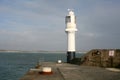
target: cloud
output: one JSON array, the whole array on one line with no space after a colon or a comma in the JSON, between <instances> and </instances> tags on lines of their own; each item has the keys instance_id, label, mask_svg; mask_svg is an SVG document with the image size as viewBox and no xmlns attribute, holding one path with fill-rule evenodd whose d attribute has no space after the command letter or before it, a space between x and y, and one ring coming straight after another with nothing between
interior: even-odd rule
<instances>
[{"instance_id":1,"label":"cloud","mask_svg":"<svg viewBox=\"0 0 120 80\"><path fill-rule=\"evenodd\" d=\"M119 29L120 29L119 25L120 27L120 13L119 9L120 7L117 2L117 4L115 3L111 3L102 1L99 3L97 3L93 5L92 9L88 10L90 12L84 13L86 14L82 14L78 17L80 18L78 24L79 28L78 37L77 35L78 42L77 47L78 47L82 50L86 49L101 48L120 48L120 46L116 44L120 43L119 42L118 40L120 40L119 33L120 35Z\"/></svg>"},{"instance_id":2,"label":"cloud","mask_svg":"<svg viewBox=\"0 0 120 80\"><path fill-rule=\"evenodd\" d=\"M91 0L86 0L88 1L80 0L68 0L62 1L64 0L58 1L54 0L54 3L53 1L43 0L36 0L32 1L26 0L11 1L7 0L9 1L4 1L0 3L0 36L3 38L0 38L0 48L3 49L10 49L31 50L67 50L66 43L67 41L66 36L67 36L65 32L64 31L65 27L64 20L66 14L67 16L67 9L69 8L73 8L77 17L77 25L78 31L76 35L76 38L77 50L86 50L94 48L118 48L120 47L118 44L120 40L119 34L120 34L119 30L120 30L119 25L120 27L120 19L119 2L115 2L100 0L101 1L95 0L97 1Z\"/></svg>"}]
</instances>

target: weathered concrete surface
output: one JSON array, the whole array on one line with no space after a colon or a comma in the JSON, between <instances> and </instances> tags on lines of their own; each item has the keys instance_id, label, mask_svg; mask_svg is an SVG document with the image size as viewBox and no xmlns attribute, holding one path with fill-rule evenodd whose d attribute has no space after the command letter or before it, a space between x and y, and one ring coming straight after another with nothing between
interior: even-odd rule
<instances>
[{"instance_id":1,"label":"weathered concrete surface","mask_svg":"<svg viewBox=\"0 0 120 80\"><path fill-rule=\"evenodd\" d=\"M20 80L120 80L120 72L110 71L104 68L95 67L85 66L79 66L65 63L59 64L51 62L44 62L42 65L42 67L46 66L48 67L52 67L53 73L52 75L44 75L38 74L40 73L35 71L33 72L29 71L26 75L21 78Z\"/></svg>"},{"instance_id":2,"label":"weathered concrete surface","mask_svg":"<svg viewBox=\"0 0 120 80\"><path fill-rule=\"evenodd\" d=\"M52 67L53 74L49 75L44 75L39 73L39 71L28 71L26 75L24 76L22 76L24 77L19 80L64 80L62 75L60 73L55 63L49 62L44 62L41 67L41 68L44 67Z\"/></svg>"}]
</instances>

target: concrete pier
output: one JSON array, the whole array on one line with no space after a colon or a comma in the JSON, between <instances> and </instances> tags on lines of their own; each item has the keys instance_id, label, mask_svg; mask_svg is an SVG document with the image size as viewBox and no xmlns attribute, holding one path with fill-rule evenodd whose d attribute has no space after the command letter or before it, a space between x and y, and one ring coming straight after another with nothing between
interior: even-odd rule
<instances>
[{"instance_id":1,"label":"concrete pier","mask_svg":"<svg viewBox=\"0 0 120 80\"><path fill-rule=\"evenodd\" d=\"M53 62L43 62L41 66L41 68L44 67L51 67L52 69L52 74L40 74L40 71L41 69L36 70L32 69L34 70L30 70L19 80L120 80L120 73L119 69L118 71L112 71L108 69L104 68L97 67L83 66L74 65L66 63L62 63L60 64Z\"/></svg>"}]
</instances>

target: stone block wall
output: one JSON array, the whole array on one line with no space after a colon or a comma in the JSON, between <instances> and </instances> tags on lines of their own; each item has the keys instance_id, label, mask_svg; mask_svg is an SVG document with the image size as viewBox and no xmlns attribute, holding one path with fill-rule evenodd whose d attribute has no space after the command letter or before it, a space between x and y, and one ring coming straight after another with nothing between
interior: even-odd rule
<instances>
[{"instance_id":1,"label":"stone block wall","mask_svg":"<svg viewBox=\"0 0 120 80\"><path fill-rule=\"evenodd\" d=\"M81 59L81 65L95 66L104 67L119 67L120 69L120 49L94 49L90 51L84 55Z\"/></svg>"}]
</instances>

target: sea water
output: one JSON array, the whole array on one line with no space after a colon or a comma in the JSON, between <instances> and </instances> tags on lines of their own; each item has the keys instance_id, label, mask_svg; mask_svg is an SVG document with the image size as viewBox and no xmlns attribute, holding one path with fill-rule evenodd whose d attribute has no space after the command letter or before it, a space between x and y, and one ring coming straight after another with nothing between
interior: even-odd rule
<instances>
[{"instance_id":1,"label":"sea water","mask_svg":"<svg viewBox=\"0 0 120 80\"><path fill-rule=\"evenodd\" d=\"M66 54L64 53L17 53L13 52L15 53L9 52L0 52L0 80L18 80L31 68L35 67L35 65L39 62L48 61L53 62L57 62L58 59L59 61L59 59L63 61L64 62L66 62ZM79 57L83 54L77 54L77 57Z\"/></svg>"}]
</instances>

